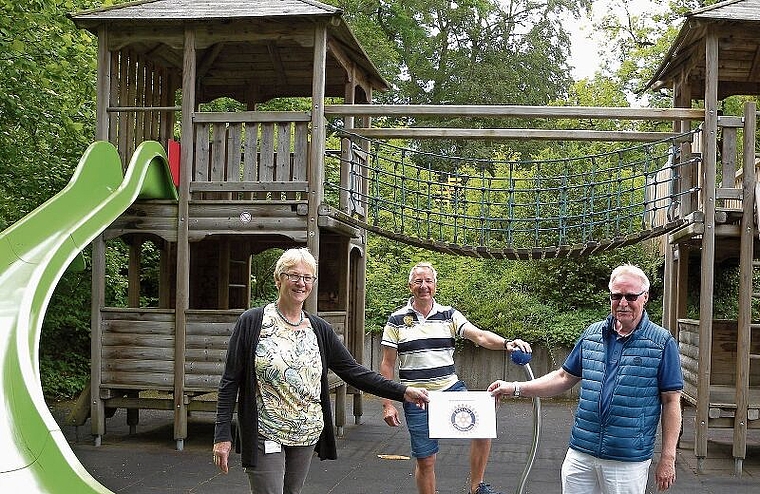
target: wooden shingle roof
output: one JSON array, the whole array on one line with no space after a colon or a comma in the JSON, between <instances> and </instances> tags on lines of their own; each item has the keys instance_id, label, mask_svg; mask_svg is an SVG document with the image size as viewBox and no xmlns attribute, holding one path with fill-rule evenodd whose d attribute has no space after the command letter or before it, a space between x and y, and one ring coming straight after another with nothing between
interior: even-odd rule
<instances>
[{"instance_id":1,"label":"wooden shingle roof","mask_svg":"<svg viewBox=\"0 0 760 494\"><path fill-rule=\"evenodd\" d=\"M87 23L99 23L105 20L157 21L170 19L183 20L234 19L284 16L315 16L324 15L331 16L341 14L341 9L311 0L259 0L253 1L231 0L142 0L80 12L73 17L80 27L88 27Z\"/></svg>"},{"instance_id":2,"label":"wooden shingle roof","mask_svg":"<svg viewBox=\"0 0 760 494\"><path fill-rule=\"evenodd\" d=\"M700 99L704 98L705 78L705 39L709 29L718 34L718 58L719 62L718 83L718 98L723 99L732 95L760 95L760 0L728 0L710 6L694 10L688 13L682 26L668 53L643 90L650 88L672 87L684 72L688 74L686 83L693 98Z\"/></svg>"},{"instance_id":3,"label":"wooden shingle roof","mask_svg":"<svg viewBox=\"0 0 760 494\"><path fill-rule=\"evenodd\" d=\"M107 26L109 51L122 50L137 54L152 63L174 70L182 70L185 27L194 27L198 64L197 84L199 102L226 96L248 103L258 103L277 97L310 97L312 92L315 25L325 25L328 37L328 55L325 68L325 97L344 97L348 80L360 80L366 90L387 90L389 86L361 46L342 17L341 9L312 0L144 0L74 13L70 17L77 26L96 34Z\"/></svg>"}]
</instances>

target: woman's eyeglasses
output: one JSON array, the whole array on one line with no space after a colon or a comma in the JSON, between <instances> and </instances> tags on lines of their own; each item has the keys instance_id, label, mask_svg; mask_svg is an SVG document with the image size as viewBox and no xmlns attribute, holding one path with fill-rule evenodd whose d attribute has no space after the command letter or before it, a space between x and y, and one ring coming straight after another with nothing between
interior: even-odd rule
<instances>
[{"instance_id":1,"label":"woman's eyeglasses","mask_svg":"<svg viewBox=\"0 0 760 494\"><path fill-rule=\"evenodd\" d=\"M634 293L621 294L623 293L610 293L610 301L619 301L624 297L628 302L632 302L637 300L642 294L646 292L645 290L638 293L632 294Z\"/></svg>"},{"instance_id":2,"label":"woman's eyeglasses","mask_svg":"<svg viewBox=\"0 0 760 494\"><path fill-rule=\"evenodd\" d=\"M303 275L292 273L282 273L281 276L286 276L289 281L293 282L297 282L301 280L308 285L313 283L317 280L316 276L308 275Z\"/></svg>"}]
</instances>

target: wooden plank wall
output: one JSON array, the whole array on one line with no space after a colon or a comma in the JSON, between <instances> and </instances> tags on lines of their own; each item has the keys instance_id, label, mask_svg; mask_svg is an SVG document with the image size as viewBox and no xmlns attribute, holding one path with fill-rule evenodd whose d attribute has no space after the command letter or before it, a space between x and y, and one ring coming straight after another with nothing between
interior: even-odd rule
<instances>
[{"instance_id":1,"label":"wooden plank wall","mask_svg":"<svg viewBox=\"0 0 760 494\"><path fill-rule=\"evenodd\" d=\"M103 334L101 344L102 378L101 389L173 391L174 382L174 311L158 309L117 309L105 308L101 311L103 318ZM236 321L242 310L224 311L188 311L187 322L185 373L185 386L188 393L204 393L216 391L223 371L228 342Z\"/></svg>"},{"instance_id":2,"label":"wooden plank wall","mask_svg":"<svg viewBox=\"0 0 760 494\"><path fill-rule=\"evenodd\" d=\"M216 391L223 373L229 339L232 334L236 321L243 310L231 310L227 311L188 311L187 318L186 352L185 367L185 387L188 392L199 392Z\"/></svg>"},{"instance_id":3,"label":"wooden plank wall","mask_svg":"<svg viewBox=\"0 0 760 494\"><path fill-rule=\"evenodd\" d=\"M114 53L111 59L111 89L109 105L109 139L119 150L125 169L138 145L146 140L155 140L167 146L173 124L173 112L166 109L175 103L170 74L165 67L144 60L137 54L123 50ZM151 110L150 107L162 107L162 110Z\"/></svg>"},{"instance_id":4,"label":"wooden plank wall","mask_svg":"<svg viewBox=\"0 0 760 494\"><path fill-rule=\"evenodd\" d=\"M714 320L713 325L713 334L710 383L717 386L734 386L736 375L736 357L737 325L736 321L726 320ZM680 319L678 324L679 330L679 348L684 378L684 393L690 397L695 399L697 395L697 367L699 340L699 320ZM760 361L753 360L750 369L750 387L760 387ZM751 353L760 353L760 329L753 329Z\"/></svg>"},{"instance_id":5,"label":"wooden plank wall","mask_svg":"<svg viewBox=\"0 0 760 494\"><path fill-rule=\"evenodd\" d=\"M174 311L155 309L105 309L101 310L102 320L101 359L102 378L101 383L101 395L105 389L151 389L172 391L174 382Z\"/></svg>"},{"instance_id":6,"label":"wooden plank wall","mask_svg":"<svg viewBox=\"0 0 760 494\"><path fill-rule=\"evenodd\" d=\"M347 316L346 311L321 311L319 315L329 323L338 335L341 341L345 343L345 332L346 322Z\"/></svg>"}]
</instances>

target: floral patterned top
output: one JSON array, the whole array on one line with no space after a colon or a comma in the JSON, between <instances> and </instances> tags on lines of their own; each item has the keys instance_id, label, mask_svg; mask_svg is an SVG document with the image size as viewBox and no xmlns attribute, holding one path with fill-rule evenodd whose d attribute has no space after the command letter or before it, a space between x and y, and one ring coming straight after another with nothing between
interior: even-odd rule
<instances>
[{"instance_id":1,"label":"floral patterned top","mask_svg":"<svg viewBox=\"0 0 760 494\"><path fill-rule=\"evenodd\" d=\"M266 438L287 446L307 446L316 444L324 427L322 409L320 400L322 365L316 337L312 327L294 328L286 325L277 314L273 303L265 306L259 342L255 349L255 370L257 375L256 404L259 411L259 433Z\"/></svg>"}]
</instances>

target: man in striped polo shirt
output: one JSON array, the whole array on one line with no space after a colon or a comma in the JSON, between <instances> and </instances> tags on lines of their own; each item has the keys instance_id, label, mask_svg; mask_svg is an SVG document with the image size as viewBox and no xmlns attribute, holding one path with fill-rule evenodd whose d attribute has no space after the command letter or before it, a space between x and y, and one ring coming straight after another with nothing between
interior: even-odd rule
<instances>
[{"instance_id":1,"label":"man in striped polo shirt","mask_svg":"<svg viewBox=\"0 0 760 494\"><path fill-rule=\"evenodd\" d=\"M465 338L483 348L510 352L517 348L527 352L531 351L530 345L520 339L508 340L490 331L482 330L471 323L456 309L438 304L435 300L437 273L430 263L418 263L410 271L408 285L412 295L407 304L390 315L382 336L383 355L379 373L392 380L398 363L399 379L403 384L425 388L431 391L466 391L465 385L457 376L453 358L456 338ZM415 478L419 494L436 494L435 466L436 456L439 449L438 441L429 437L427 410L404 405L404 413L410 434L412 454L416 459ZM470 460L470 493L475 494L499 494L483 481L491 445L491 439L473 439L471 443ZM391 426L399 426L400 422L398 411L389 399L383 402L384 421Z\"/></svg>"}]
</instances>

